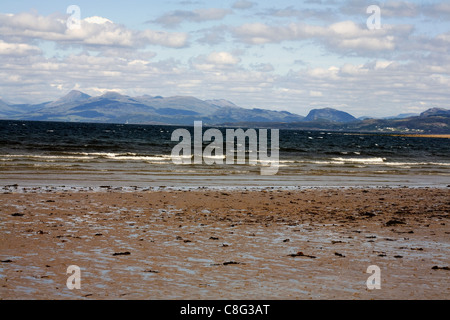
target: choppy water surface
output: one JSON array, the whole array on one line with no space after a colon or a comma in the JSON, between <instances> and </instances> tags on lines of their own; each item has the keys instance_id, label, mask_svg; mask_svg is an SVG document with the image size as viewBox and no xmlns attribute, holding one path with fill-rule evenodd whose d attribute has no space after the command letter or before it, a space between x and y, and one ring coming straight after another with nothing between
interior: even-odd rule
<instances>
[{"instance_id":1,"label":"choppy water surface","mask_svg":"<svg viewBox=\"0 0 450 320\"><path fill-rule=\"evenodd\" d=\"M450 174L450 143L448 139L423 138L337 132L300 131L296 130L280 130L279 157L279 169L277 175L263 177L260 165L214 164L189 164L177 165L172 162L171 150L178 142L171 141L172 132L179 127L150 125L100 124L16 121L0 121L0 185L56 185L97 186L103 185L130 186L326 186L373 185L447 186ZM237 149L246 147L237 144ZM208 145L210 141L204 141L204 146ZM185 128L193 132L193 127ZM220 129L225 137L225 129Z\"/></svg>"}]
</instances>

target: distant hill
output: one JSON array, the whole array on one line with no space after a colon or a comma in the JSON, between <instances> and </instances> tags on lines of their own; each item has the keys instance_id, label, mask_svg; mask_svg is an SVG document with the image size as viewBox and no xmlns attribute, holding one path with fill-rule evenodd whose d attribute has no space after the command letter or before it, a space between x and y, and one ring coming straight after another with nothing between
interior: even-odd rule
<instances>
[{"instance_id":1,"label":"distant hill","mask_svg":"<svg viewBox=\"0 0 450 320\"><path fill-rule=\"evenodd\" d=\"M382 119L400 119L412 117L418 116L421 114L417 113L401 113L403 114L399 114L396 116L385 117Z\"/></svg>"},{"instance_id":2,"label":"distant hill","mask_svg":"<svg viewBox=\"0 0 450 320\"><path fill-rule=\"evenodd\" d=\"M270 123L266 122L249 122L227 123L226 126L234 126L238 125L243 127L256 128L274 128L287 129L310 130L325 130L336 131L359 132L394 133L423 134L450 134L450 110L443 109L435 110L431 109L424 112L419 116L408 117L399 119L379 119L369 118L358 119L349 122L325 121L320 119L312 121L305 121L309 118L307 116L302 122L292 122L288 123L274 122Z\"/></svg>"},{"instance_id":3,"label":"distant hill","mask_svg":"<svg viewBox=\"0 0 450 320\"><path fill-rule=\"evenodd\" d=\"M348 113L334 109L330 108L324 108L322 109L315 109L311 110L307 116L305 117L304 121L326 121L343 123L357 120L356 118Z\"/></svg>"},{"instance_id":4,"label":"distant hill","mask_svg":"<svg viewBox=\"0 0 450 320\"><path fill-rule=\"evenodd\" d=\"M107 92L102 95L93 97L77 90L73 90L66 95L54 101L37 104L10 104L0 100L0 119L77 122L149 124L192 125L194 121L203 121L205 125L279 128L294 129L381 132L433 133L450 133L450 110L439 108L433 108L412 116L405 114L392 118L378 119L362 117L358 119L346 112L330 108L316 109L311 110L306 117L285 111L278 111L255 108L251 109L239 107L230 101L222 99L210 100L203 100L189 96L178 96L168 97L144 95L132 97L115 92Z\"/></svg>"},{"instance_id":5,"label":"distant hill","mask_svg":"<svg viewBox=\"0 0 450 320\"><path fill-rule=\"evenodd\" d=\"M13 109L5 102L1 100L0 101L0 116L5 117L6 117L12 113L14 113L14 109Z\"/></svg>"},{"instance_id":6,"label":"distant hill","mask_svg":"<svg viewBox=\"0 0 450 320\"><path fill-rule=\"evenodd\" d=\"M48 108L49 107L64 105L75 103L87 100L91 97L90 96L82 92L75 90L71 90L68 94L61 98L55 101L48 104Z\"/></svg>"},{"instance_id":7,"label":"distant hill","mask_svg":"<svg viewBox=\"0 0 450 320\"><path fill-rule=\"evenodd\" d=\"M276 111L260 109L248 109L240 107L227 100L208 100L204 101L191 96L178 96L168 97L144 95L136 97L132 97L114 92L108 92L96 97L92 97L79 91L73 90L63 97L55 101L37 105L9 105L5 103L0 103L0 117L4 119L51 121L88 122L121 123L191 125L197 120L201 120L207 125L215 125L220 123L242 121L241 120L271 122L277 121L284 122L300 121L305 117L284 111Z\"/></svg>"},{"instance_id":8,"label":"distant hill","mask_svg":"<svg viewBox=\"0 0 450 320\"><path fill-rule=\"evenodd\" d=\"M440 116L450 116L450 110L445 109L441 108L431 108L420 114L420 117Z\"/></svg>"}]
</instances>

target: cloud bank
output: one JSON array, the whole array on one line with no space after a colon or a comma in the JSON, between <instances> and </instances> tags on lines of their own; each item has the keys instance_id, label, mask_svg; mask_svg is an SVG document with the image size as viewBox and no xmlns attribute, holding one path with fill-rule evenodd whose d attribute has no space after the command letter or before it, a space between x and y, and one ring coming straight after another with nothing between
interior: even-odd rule
<instances>
[{"instance_id":1,"label":"cloud bank","mask_svg":"<svg viewBox=\"0 0 450 320\"><path fill-rule=\"evenodd\" d=\"M446 2L425 4L411 1L387 1L381 4L381 29L369 30L366 24L367 14L365 10L370 1L305 1L300 5L293 1L290 5L279 6L275 3L265 6L260 3L242 0L215 7L213 1L206 9L201 3L187 2L175 9L171 7L132 27L100 14L82 18L78 29L67 28L68 15L64 13L45 15L34 12L0 13L0 99L18 103L39 103L58 98L74 88L93 95L110 90L132 95L146 94L161 95L191 95L205 99L228 99L243 107L271 108L303 114L312 107L336 107L356 115L383 116L424 110L432 106L450 108L450 26L446 19L450 16L450 7Z\"/></svg>"}]
</instances>

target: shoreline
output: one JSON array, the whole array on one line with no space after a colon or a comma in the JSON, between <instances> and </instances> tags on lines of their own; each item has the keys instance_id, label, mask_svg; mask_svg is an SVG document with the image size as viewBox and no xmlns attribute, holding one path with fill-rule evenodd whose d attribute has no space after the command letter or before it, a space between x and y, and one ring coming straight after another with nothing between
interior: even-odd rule
<instances>
[{"instance_id":1,"label":"shoreline","mask_svg":"<svg viewBox=\"0 0 450 320\"><path fill-rule=\"evenodd\" d=\"M323 191L326 190L365 190L382 189L386 190L393 189L425 189L450 190L450 185L433 186L387 185L357 185L335 186L318 185L312 186L301 186L275 185L271 186L265 185L241 186L229 186L225 185L219 186L215 185L203 186L118 186L111 185L93 186L72 186L60 185L32 186L21 186L17 184L0 186L0 194L8 194L15 193L19 194L34 193L59 193L63 192L86 193L94 193L101 192L105 193L118 192L128 193L137 192L158 192L163 191L167 192L182 191L248 191L254 192L263 191L292 191L315 190Z\"/></svg>"},{"instance_id":2,"label":"shoreline","mask_svg":"<svg viewBox=\"0 0 450 320\"><path fill-rule=\"evenodd\" d=\"M135 193L112 190L107 192L63 191L31 193L0 193L0 299L191 299L195 300L226 299L450 299L447 269L450 265L449 188L315 188L283 190L276 189L250 190L215 190L211 189L189 190L143 190ZM367 267L375 264L381 268L381 290L370 290L366 287ZM66 286L68 265L78 265L81 269L81 290L69 290Z\"/></svg>"},{"instance_id":3,"label":"shoreline","mask_svg":"<svg viewBox=\"0 0 450 320\"><path fill-rule=\"evenodd\" d=\"M390 134L390 136L395 136L412 137L430 138L443 138L450 139L450 134Z\"/></svg>"}]
</instances>

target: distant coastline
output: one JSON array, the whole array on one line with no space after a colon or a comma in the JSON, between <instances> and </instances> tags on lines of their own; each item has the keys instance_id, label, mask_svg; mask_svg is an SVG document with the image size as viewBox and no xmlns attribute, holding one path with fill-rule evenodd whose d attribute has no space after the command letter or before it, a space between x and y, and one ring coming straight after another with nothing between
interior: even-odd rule
<instances>
[{"instance_id":1,"label":"distant coastline","mask_svg":"<svg viewBox=\"0 0 450 320\"><path fill-rule=\"evenodd\" d=\"M397 136L412 137L429 138L443 138L450 139L450 134L393 134L390 136Z\"/></svg>"},{"instance_id":2,"label":"distant coastline","mask_svg":"<svg viewBox=\"0 0 450 320\"><path fill-rule=\"evenodd\" d=\"M33 105L19 104L8 104L0 100L0 119L8 120L39 121L54 121L88 123L106 123L164 125L192 126L195 121L202 121L205 126L243 126L249 128L270 128L304 130L347 132L367 132L391 134L401 134L446 135L450 134L450 110L433 107L417 115L405 114L387 118L356 117L344 111L329 108L313 109L305 116L285 111L254 108L243 108L230 101L222 99L210 100L202 100L192 96L175 96L167 97L146 95L133 97L113 92L107 92L100 96L91 96L77 90L73 90L66 95L57 100Z\"/></svg>"}]
</instances>

